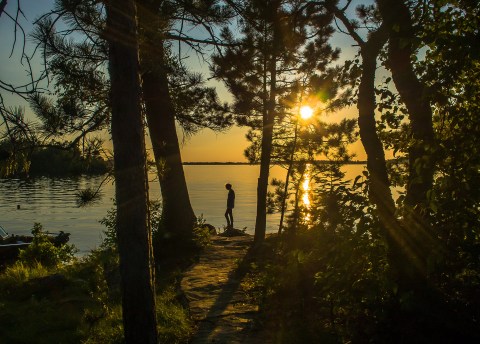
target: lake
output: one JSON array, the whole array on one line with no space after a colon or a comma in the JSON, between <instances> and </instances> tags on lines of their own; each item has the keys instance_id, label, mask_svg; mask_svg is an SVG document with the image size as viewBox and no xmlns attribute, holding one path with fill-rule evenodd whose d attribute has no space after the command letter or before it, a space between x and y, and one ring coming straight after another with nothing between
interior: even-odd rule
<instances>
[{"instance_id":1,"label":"lake","mask_svg":"<svg viewBox=\"0 0 480 344\"><path fill-rule=\"evenodd\" d=\"M79 190L89 187L96 188L103 179L103 176L82 176L74 178L50 178L44 177L32 179L0 179L0 225L11 234L29 234L34 222L40 222L47 231L54 232L63 231L71 233L70 241L79 249L79 254L84 254L98 246L102 239L103 226L99 222L113 206L114 186L111 182L102 185L102 199L94 205L81 208L77 207L75 193ZM246 228L247 233L253 234L255 221L256 205L256 189L259 170L259 165L185 165L184 168L192 205L197 216L202 215L207 222L221 229L226 223L224 216L226 205L227 191L223 185L230 182L236 194L234 214L235 228ZM277 232L280 215L279 214L267 215L267 232ZM150 191L150 199L160 199L159 182L151 174ZM346 165L347 179L352 179L364 169L364 165ZM270 177L284 179L286 171L277 165L271 168Z\"/></svg>"}]
</instances>

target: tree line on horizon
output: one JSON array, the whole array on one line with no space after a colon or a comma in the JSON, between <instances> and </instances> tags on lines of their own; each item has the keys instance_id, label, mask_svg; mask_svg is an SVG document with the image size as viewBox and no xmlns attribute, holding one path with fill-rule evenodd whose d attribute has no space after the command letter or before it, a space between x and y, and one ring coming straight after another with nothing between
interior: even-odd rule
<instances>
[{"instance_id":1,"label":"tree line on horizon","mask_svg":"<svg viewBox=\"0 0 480 344\"><path fill-rule=\"evenodd\" d=\"M274 208L283 214L279 229L291 242L290 250L300 250L301 236L317 233L334 247L359 239L357 248L376 272L390 306L397 311L393 333L402 329L432 331L441 326L440 332L478 339L478 292L472 291L480 285L478 132L479 82L479 4L468 0L386 0L366 1L353 9L352 1L262 0L214 0L160 1L140 0L96 1L62 0L37 20L33 37L41 54L53 89L49 94L33 81L24 93L0 84L1 92L15 91L28 100L39 121L29 124L19 110L8 108L2 98L0 110L3 119L1 144L18 152L29 152L34 146L55 144L65 150L93 141L99 130L108 130L112 137L116 193L118 246L122 283L125 342L156 343L154 303L154 271L149 216L145 135L149 135L162 194L162 222L169 235L164 244L188 249L196 219L187 190L176 125L189 135L205 128L222 131L235 124L248 127L246 158L260 165L254 244L260 248L265 241L267 211ZM350 186L345 183L339 165L354 158L348 147L359 138L367 154L367 171ZM210 65L210 77L224 83L234 100L229 104L220 103L215 88L207 85L204 76L190 71L184 57L194 52ZM308 172L316 182L315 198L308 210L299 203L301 182ZM355 43L355 55L340 63L341 49L332 45L332 34L347 34ZM319 113L332 113L349 106L358 108L358 119L341 119L337 124L320 121ZM276 193L269 193L269 168L277 162L287 169L286 181L273 181ZM301 105L313 106L316 116L308 122L298 118ZM405 189L397 200L392 195L393 187ZM385 151L394 151L394 159L386 160ZM5 164L15 162L7 150ZM314 163L318 156L332 164ZM379 67L387 72L381 77Z\"/></svg>"}]
</instances>

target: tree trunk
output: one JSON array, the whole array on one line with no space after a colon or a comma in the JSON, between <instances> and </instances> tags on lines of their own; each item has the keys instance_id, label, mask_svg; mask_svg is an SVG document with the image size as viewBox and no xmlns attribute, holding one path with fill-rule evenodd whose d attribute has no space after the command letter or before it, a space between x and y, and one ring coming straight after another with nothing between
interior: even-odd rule
<instances>
[{"instance_id":1,"label":"tree trunk","mask_svg":"<svg viewBox=\"0 0 480 344\"><path fill-rule=\"evenodd\" d=\"M412 229L406 224L402 224L395 218L395 204L391 193L383 146L376 131L375 116L375 99L374 84L377 58L381 48L387 40L382 28L370 35L369 41L364 44L361 49L362 60L362 74L358 97L359 121L360 134L362 142L367 154L367 167L370 175L369 196L372 203L376 205L378 215L384 230L384 235L388 248L388 259L393 275L394 280L398 283L399 289L403 292L422 289L425 284L426 270L426 262L421 251L419 251L418 242L412 234Z\"/></svg>"},{"instance_id":2,"label":"tree trunk","mask_svg":"<svg viewBox=\"0 0 480 344\"><path fill-rule=\"evenodd\" d=\"M369 198L371 203L376 206L378 215L382 226L382 234L385 239L388 248L387 257L391 270L393 280L398 283L401 290L414 290L416 284L424 282L423 278L416 278L424 275L424 265L414 241L399 221L395 218L395 203L392 197L383 146L376 129L375 114L376 103L375 98L375 83L376 61L381 50L388 38L388 26L383 23L376 31L372 32L366 42L362 40L346 17L344 13L334 7L329 8L342 20L350 34L360 46L362 59L362 75L360 81L357 106L359 111L359 126L361 140L367 154L367 168L369 172Z\"/></svg>"},{"instance_id":3,"label":"tree trunk","mask_svg":"<svg viewBox=\"0 0 480 344\"><path fill-rule=\"evenodd\" d=\"M188 191L183 168L175 122L176 112L171 100L168 79L168 68L166 60L163 32L165 23L160 16L158 4L147 0L141 0L142 7L138 15L142 36L142 42L140 46L140 52L143 86L143 95L146 108L146 116L162 195L163 213L163 224L171 236L181 241L192 236L192 231L196 218L190 202Z\"/></svg>"},{"instance_id":4,"label":"tree trunk","mask_svg":"<svg viewBox=\"0 0 480 344\"><path fill-rule=\"evenodd\" d=\"M380 0L378 3L381 14L390 31L387 66L391 70L394 83L401 97L407 108L411 125L413 141L409 150L409 176L407 185L406 204L412 207L427 203L427 192L432 189L434 172L432 155L434 142L433 115L431 107L426 95L426 89L415 74L412 58L414 54L412 46L415 36L410 12L404 1L394 0Z\"/></svg>"},{"instance_id":5,"label":"tree trunk","mask_svg":"<svg viewBox=\"0 0 480 344\"><path fill-rule=\"evenodd\" d=\"M270 76L270 95L267 101L266 95L264 98L266 102L266 110L263 117L262 139L261 146L260 171L257 188L257 208L254 240L255 244L259 244L264 241L266 232L266 209L268 185L269 173L272 149L274 120L275 118L276 92L276 57L274 52L270 57L270 64L269 68ZM264 78L264 83L266 87L266 78Z\"/></svg>"},{"instance_id":6,"label":"tree trunk","mask_svg":"<svg viewBox=\"0 0 480 344\"><path fill-rule=\"evenodd\" d=\"M385 38L375 44L373 39L376 37L373 33L369 41L361 48L362 62L362 74L359 89L357 106L359 111L359 127L361 140L367 154L367 167L369 174L369 196L370 202L376 206L378 215L384 231L383 235L388 245L388 260L396 281L406 281L404 270L411 267L411 259L405 260L404 257L408 257L408 246L405 241L403 231L395 217L395 204L391 192L383 145L377 133L375 118L375 110L376 106L374 85L376 68L376 60L383 44L378 43L385 43Z\"/></svg>"},{"instance_id":7,"label":"tree trunk","mask_svg":"<svg viewBox=\"0 0 480 344\"><path fill-rule=\"evenodd\" d=\"M395 234L387 229L391 224L396 222L394 217L395 205L390 188L390 183L387 170L384 150L383 145L378 135L376 126L375 115L376 102L375 97L375 76L378 56L382 48L387 41L388 37L386 26L382 24L378 29L370 34L367 41L363 41L356 32L353 25L347 18L344 13L334 6L331 5L326 8L338 17L343 22L351 36L356 40L360 47L360 51L362 58L362 73L359 87L357 107L359 111L359 117L358 121L361 141L367 154L367 167L369 174L369 199L377 208L377 212L385 228L385 237L389 242Z\"/></svg>"},{"instance_id":8,"label":"tree trunk","mask_svg":"<svg viewBox=\"0 0 480 344\"><path fill-rule=\"evenodd\" d=\"M288 197L289 182L290 176L292 172L295 158L295 154L297 141L298 131L298 121L295 122L294 133L294 141L290 156L289 166L288 167L285 181L284 194L282 201L281 208L281 214L278 232L279 236L280 235L283 228L284 217L285 215Z\"/></svg>"},{"instance_id":9,"label":"tree trunk","mask_svg":"<svg viewBox=\"0 0 480 344\"><path fill-rule=\"evenodd\" d=\"M196 218L190 202L189 195L184 173L175 122L175 110L170 98L168 82L165 67L162 68L164 59L163 42L157 42L157 63L162 65L153 69L143 71L143 85L144 99L146 106L146 115L161 188L163 207L163 219L165 227L172 235L190 239Z\"/></svg>"},{"instance_id":10,"label":"tree trunk","mask_svg":"<svg viewBox=\"0 0 480 344\"><path fill-rule=\"evenodd\" d=\"M374 84L376 68L376 61L379 51L376 47L371 48L368 41L362 49L362 74L359 89L357 106L359 111L359 118L358 120L361 140L367 154L367 168L370 174L369 197L373 204L377 205L377 210L387 216L392 216L395 210L395 206L390 188L390 183L386 166L385 155L382 142L378 136L376 127L375 114L376 103L375 98L375 89Z\"/></svg>"},{"instance_id":11,"label":"tree trunk","mask_svg":"<svg viewBox=\"0 0 480 344\"><path fill-rule=\"evenodd\" d=\"M272 146L273 130L274 118L273 113L269 111L263 120L263 122L260 168L260 175L258 179L257 192L257 210L255 228L254 242L258 244L264 241L266 232L266 205L268 185L269 171L271 158Z\"/></svg>"},{"instance_id":12,"label":"tree trunk","mask_svg":"<svg viewBox=\"0 0 480 344\"><path fill-rule=\"evenodd\" d=\"M121 280L124 331L126 343L157 343L154 284L151 263L151 242L148 218L148 185L146 175L146 160L143 123L141 112L139 71L138 66L138 49L135 18L136 10L133 0L118 0L107 4L107 38L109 42L109 69L111 84L110 100L112 109L111 129L114 152L114 163L117 211L117 233Z\"/></svg>"},{"instance_id":13,"label":"tree trunk","mask_svg":"<svg viewBox=\"0 0 480 344\"><path fill-rule=\"evenodd\" d=\"M392 73L393 80L402 100L407 107L412 131L412 143L409 149L409 172L407 184L406 205L408 206L404 215L405 236L411 244L417 266L423 276L419 279L426 279L428 274L428 261L436 254L437 246L435 236L431 229L426 213L421 205L427 206L428 202L428 191L432 189L434 170L434 143L433 116L432 110L426 95L426 88L420 81L415 73L412 60L413 54L412 44L415 38L410 12L404 1L378 0L381 15L389 30L389 44L387 64Z\"/></svg>"}]
</instances>

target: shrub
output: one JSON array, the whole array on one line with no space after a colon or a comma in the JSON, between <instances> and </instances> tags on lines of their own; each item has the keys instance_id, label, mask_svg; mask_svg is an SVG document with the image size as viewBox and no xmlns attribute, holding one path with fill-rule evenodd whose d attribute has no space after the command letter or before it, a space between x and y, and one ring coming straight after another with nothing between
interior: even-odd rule
<instances>
[{"instance_id":1,"label":"shrub","mask_svg":"<svg viewBox=\"0 0 480 344\"><path fill-rule=\"evenodd\" d=\"M57 247L50 241L47 234L43 230L41 223L35 223L33 229L32 228L33 239L32 243L25 249L20 251L19 257L19 261L26 265L33 266L39 263L48 268L56 267L61 263L67 263L74 259L74 255L77 251L74 245L70 244L64 244Z\"/></svg>"}]
</instances>

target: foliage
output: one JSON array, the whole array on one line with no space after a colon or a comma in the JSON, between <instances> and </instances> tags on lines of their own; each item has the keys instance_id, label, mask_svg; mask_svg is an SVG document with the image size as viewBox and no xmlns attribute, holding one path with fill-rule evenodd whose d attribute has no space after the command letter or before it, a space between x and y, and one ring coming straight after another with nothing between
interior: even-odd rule
<instances>
[{"instance_id":1,"label":"foliage","mask_svg":"<svg viewBox=\"0 0 480 344\"><path fill-rule=\"evenodd\" d=\"M160 341L166 343L184 343L188 341L192 333L192 324L189 318L186 310L182 308L178 300L178 296L174 290L173 286L169 286L157 295L156 301L157 327L159 338Z\"/></svg>"},{"instance_id":2,"label":"foliage","mask_svg":"<svg viewBox=\"0 0 480 344\"><path fill-rule=\"evenodd\" d=\"M177 263L181 265L191 260L198 250L206 246L210 243L211 230L209 225L207 225L202 217L197 218L197 223L194 228L194 235L192 239L179 238L172 236L170 232L165 229L162 220L162 210L160 201L150 201L150 226L152 230L152 241L154 252L154 257L157 265L168 266L168 268L174 268ZM112 208L111 210L107 211L107 215L100 221L106 228L103 232L104 236L100 248L102 249L117 250L116 221L116 209Z\"/></svg>"},{"instance_id":3,"label":"foliage","mask_svg":"<svg viewBox=\"0 0 480 344\"><path fill-rule=\"evenodd\" d=\"M113 208L107 211L106 216L99 221L103 225L107 228L103 232L102 242L99 247L104 250L107 249L116 250L117 235L116 232L116 207Z\"/></svg>"},{"instance_id":4,"label":"foliage","mask_svg":"<svg viewBox=\"0 0 480 344\"><path fill-rule=\"evenodd\" d=\"M49 239L47 234L43 231L43 226L39 223L35 223L33 229L32 228L33 239L32 243L25 249L20 251L19 257L19 261L25 265L34 266L40 264L48 268L55 267L63 263L66 263L72 261L77 250L73 244L63 244L58 247Z\"/></svg>"},{"instance_id":5,"label":"foliage","mask_svg":"<svg viewBox=\"0 0 480 344\"><path fill-rule=\"evenodd\" d=\"M0 286L2 290L0 297L0 318L5 326L0 327L0 337L8 343L22 342L37 343L124 343L123 334L118 263L118 255L112 250L107 249L94 251L72 264L49 270L40 264L28 265L18 262L0 273ZM186 312L179 303L173 287L168 284L164 286L158 286L156 300L159 337L163 343L185 343L192 332L192 325ZM44 285L43 280L52 282Z\"/></svg>"},{"instance_id":6,"label":"foliage","mask_svg":"<svg viewBox=\"0 0 480 344\"><path fill-rule=\"evenodd\" d=\"M47 343L55 342L70 343L79 343L82 339L81 332L87 328L87 324L82 321L84 310L98 306L90 296L89 284L85 278L94 276L89 273L84 276L75 272L80 265L79 261L72 264L48 269L38 263L27 265L21 262L17 262L0 274L0 284L4 287L8 286L0 296L0 316L5 326L0 327L0 335L2 339L10 343L24 342Z\"/></svg>"},{"instance_id":7,"label":"foliage","mask_svg":"<svg viewBox=\"0 0 480 344\"><path fill-rule=\"evenodd\" d=\"M23 284L29 280L46 276L49 274L49 270L37 261L35 264L25 264L20 261L16 261L13 265L7 266L5 270L0 274L0 285L3 291L7 292L13 289L17 286Z\"/></svg>"},{"instance_id":8,"label":"foliage","mask_svg":"<svg viewBox=\"0 0 480 344\"><path fill-rule=\"evenodd\" d=\"M84 206L93 204L97 202L101 199L101 194L98 189L94 189L90 187L87 188L82 190L77 191L75 195L76 199L77 206L80 207L84 207Z\"/></svg>"},{"instance_id":9,"label":"foliage","mask_svg":"<svg viewBox=\"0 0 480 344\"><path fill-rule=\"evenodd\" d=\"M32 155L31 160L31 166L29 172L32 175L57 175L72 174L76 175L81 174L105 174L108 170L108 166L104 159L98 155L94 156L82 157L80 153L77 149L67 150L53 147L51 148L36 149Z\"/></svg>"},{"instance_id":10,"label":"foliage","mask_svg":"<svg viewBox=\"0 0 480 344\"><path fill-rule=\"evenodd\" d=\"M83 260L82 264L77 266L74 272L77 276L83 276L88 282L91 297L96 301L97 307L86 309L82 319L89 325L88 330L83 333L85 343L123 343L123 335L122 315L120 301L120 294L118 256L115 249L105 248L93 252ZM156 305L157 321L157 328L160 340L170 343L182 343L188 338L191 332L192 326L186 312L179 303L173 286L167 282L157 285ZM164 271L161 280L165 281L169 280Z\"/></svg>"},{"instance_id":11,"label":"foliage","mask_svg":"<svg viewBox=\"0 0 480 344\"><path fill-rule=\"evenodd\" d=\"M207 224L205 220L201 214L201 216L197 218L197 221L193 229L194 239L196 243L199 247L204 248L211 244L211 238L212 234L215 234L216 232L215 228L211 228L214 227L208 224Z\"/></svg>"},{"instance_id":12,"label":"foliage","mask_svg":"<svg viewBox=\"0 0 480 344\"><path fill-rule=\"evenodd\" d=\"M454 304L470 314L475 321L480 320L478 290L480 272L479 257L480 217L479 206L480 202L479 183L479 136L480 124L479 120L480 100L478 96L480 91L480 56L477 42L480 9L478 3L467 1L457 1L447 2L432 0L425 17L422 28L422 41L428 47L425 58L417 62L417 67L423 81L428 85L434 114L434 123L438 138L437 177L429 198L435 232L442 244L442 256L436 267L435 279Z\"/></svg>"},{"instance_id":13,"label":"foliage","mask_svg":"<svg viewBox=\"0 0 480 344\"><path fill-rule=\"evenodd\" d=\"M252 279L251 289L256 292L265 312L267 328L277 336L277 341L282 343L295 342L362 342L368 339L381 342L386 340L381 330L387 315L387 309L394 290L388 279L385 248L379 235L378 222L375 218L366 198L359 189L348 189L343 186L331 190L316 207L312 209L313 225L307 229L289 229L273 244L266 250L265 256L257 262L258 268Z\"/></svg>"},{"instance_id":14,"label":"foliage","mask_svg":"<svg viewBox=\"0 0 480 344\"><path fill-rule=\"evenodd\" d=\"M4 160L0 160L0 177L49 175L51 176L68 175L91 174L103 174L107 172L109 168L107 163L97 150L83 156L77 148L70 148L58 144L47 147L36 147L29 144L25 143L23 149L21 143L17 141L15 145L13 145L4 140L0 142L0 150L4 151L8 158Z\"/></svg>"},{"instance_id":15,"label":"foliage","mask_svg":"<svg viewBox=\"0 0 480 344\"><path fill-rule=\"evenodd\" d=\"M296 120L299 104L309 104L318 109L320 103L334 98L337 93L336 84L332 82L333 69L328 69L329 64L337 58L339 51L328 45L328 38L334 32L330 24L331 17L327 12L318 13L316 18L320 27L314 27L306 18L296 15L301 4L278 1L266 2L253 0L246 3L239 4L237 9L241 14L240 26L242 35L235 35L228 28L222 31L222 39L228 43L223 52L214 54L212 70L214 76L224 82L234 98L233 107L238 124L252 129L246 136L252 145L244 152L250 162L258 162L262 136L260 132L266 121L267 113L274 126L276 140L281 144L293 130L292 125ZM290 128L286 134L284 128ZM324 97L330 91L330 96Z\"/></svg>"}]
</instances>

